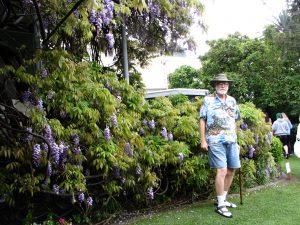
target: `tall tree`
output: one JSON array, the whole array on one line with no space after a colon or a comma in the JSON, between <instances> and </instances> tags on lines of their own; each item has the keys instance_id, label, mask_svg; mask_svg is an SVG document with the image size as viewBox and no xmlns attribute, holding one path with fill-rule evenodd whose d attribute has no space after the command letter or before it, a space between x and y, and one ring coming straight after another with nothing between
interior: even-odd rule
<instances>
[{"instance_id":1,"label":"tall tree","mask_svg":"<svg viewBox=\"0 0 300 225\"><path fill-rule=\"evenodd\" d=\"M252 39L237 33L228 37L229 38L216 40L209 42L210 48L209 52L200 58L203 66L202 71L206 78L204 81L209 88L209 80L218 73L223 72L227 72L234 81L235 79L234 86L231 90L231 94L235 96L240 102L247 101L251 101L262 109L274 112L278 110L288 112L292 111L293 105L287 105L283 99L287 99L287 97L294 92L288 81L284 72L284 64L281 57L281 51L276 45L268 43L263 39Z\"/></svg>"},{"instance_id":2,"label":"tall tree","mask_svg":"<svg viewBox=\"0 0 300 225\"><path fill-rule=\"evenodd\" d=\"M288 0L287 3L288 8L279 15L275 24L275 29L270 26L266 29L265 34L266 41L273 45L275 45L281 50L282 70L282 74L281 81L286 85L285 90L281 90L285 93L284 99L291 99L289 104L290 108L290 114L297 120L299 112L298 110L299 106L300 94L296 91L300 85L299 78L300 68L299 66L300 54L300 0Z\"/></svg>"},{"instance_id":3,"label":"tall tree","mask_svg":"<svg viewBox=\"0 0 300 225\"><path fill-rule=\"evenodd\" d=\"M122 34L121 29L124 24L128 40L129 57L131 66L135 61L145 65L152 52L173 51L178 47L177 42L180 39L189 39L189 28L194 21L195 15L200 15L203 11L204 7L199 1L185 0L176 1L154 0L127 1L99 0L90 0L70 1L60 0L54 1L44 0L22 1L20 0L20 4L24 6L28 13L37 13L40 20L40 27L43 39L43 43L44 47L49 48L57 47L65 49L81 59L83 58L88 59L88 53L91 53L91 60L101 62L101 53L111 54L115 55L115 64L121 64L122 48L121 44ZM89 45L89 49L85 48Z\"/></svg>"},{"instance_id":4,"label":"tall tree","mask_svg":"<svg viewBox=\"0 0 300 225\"><path fill-rule=\"evenodd\" d=\"M168 75L169 85L170 83L170 88L203 88L204 85L201 78L200 74L200 70L198 69L192 68L194 67L184 65L177 69L172 73Z\"/></svg>"}]
</instances>

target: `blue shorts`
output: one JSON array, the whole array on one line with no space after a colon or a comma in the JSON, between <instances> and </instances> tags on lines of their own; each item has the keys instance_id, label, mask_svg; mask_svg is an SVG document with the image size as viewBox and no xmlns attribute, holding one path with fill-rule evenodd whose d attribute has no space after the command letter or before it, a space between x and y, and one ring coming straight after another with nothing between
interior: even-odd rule
<instances>
[{"instance_id":1,"label":"blue shorts","mask_svg":"<svg viewBox=\"0 0 300 225\"><path fill-rule=\"evenodd\" d=\"M237 143L213 143L209 144L209 151L208 149L210 166L212 168L240 168L241 166L239 156L239 152Z\"/></svg>"}]
</instances>

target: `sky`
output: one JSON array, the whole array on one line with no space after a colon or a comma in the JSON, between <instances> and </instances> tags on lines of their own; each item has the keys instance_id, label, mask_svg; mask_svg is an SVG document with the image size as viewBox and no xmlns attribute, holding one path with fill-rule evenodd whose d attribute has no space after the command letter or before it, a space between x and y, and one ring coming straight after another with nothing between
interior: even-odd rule
<instances>
[{"instance_id":1,"label":"sky","mask_svg":"<svg viewBox=\"0 0 300 225\"><path fill-rule=\"evenodd\" d=\"M237 31L252 38L261 36L265 26L274 23L275 19L284 8L286 8L286 0L202 0L205 6L204 20L208 26L208 33L203 35L199 28L192 29L191 32L197 41L198 45L197 53L204 53L208 50L208 46L205 46L205 41L220 38L224 38L231 34L235 33Z\"/></svg>"},{"instance_id":2,"label":"sky","mask_svg":"<svg viewBox=\"0 0 300 225\"><path fill-rule=\"evenodd\" d=\"M147 89L162 89L167 88L167 75L175 70L182 65L189 65L195 68L201 68L200 62L198 59L199 56L204 54L210 49L206 43L207 40L212 40L221 38L225 38L230 34L237 32L239 32L252 38L259 37L261 36L265 26L274 23L275 19L282 10L286 8L286 0L200 0L205 6L205 11L203 15L203 19L208 26L208 32L205 33L196 25L191 28L191 33L197 44L197 48L196 52L188 52L183 56L173 56L175 57L164 56L154 59L152 63L147 68L141 69L143 80Z\"/></svg>"}]
</instances>

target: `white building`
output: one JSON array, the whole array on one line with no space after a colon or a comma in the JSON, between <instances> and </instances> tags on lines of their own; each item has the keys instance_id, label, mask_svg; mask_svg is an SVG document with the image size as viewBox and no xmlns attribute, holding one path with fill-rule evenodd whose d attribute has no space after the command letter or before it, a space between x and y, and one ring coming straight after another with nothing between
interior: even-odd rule
<instances>
[{"instance_id":1,"label":"white building","mask_svg":"<svg viewBox=\"0 0 300 225\"><path fill-rule=\"evenodd\" d=\"M143 68L138 68L139 72L141 72L143 81L146 87L146 90L152 91L159 90L163 90L168 89L168 75L183 65L187 65L191 66L196 69L200 68L200 61L197 55L187 50L186 53L177 53L172 56L166 56L164 55L153 59L151 63L147 67Z\"/></svg>"}]
</instances>

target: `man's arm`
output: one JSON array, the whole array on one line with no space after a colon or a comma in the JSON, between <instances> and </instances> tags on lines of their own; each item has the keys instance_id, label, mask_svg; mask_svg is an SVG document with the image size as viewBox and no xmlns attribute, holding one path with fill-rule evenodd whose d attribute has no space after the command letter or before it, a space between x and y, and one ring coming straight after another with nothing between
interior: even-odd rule
<instances>
[{"instance_id":1,"label":"man's arm","mask_svg":"<svg viewBox=\"0 0 300 225\"><path fill-rule=\"evenodd\" d=\"M203 118L200 118L199 126L200 134L201 144L201 148L205 150L208 150L208 145L207 143L205 134L206 122Z\"/></svg>"}]
</instances>

